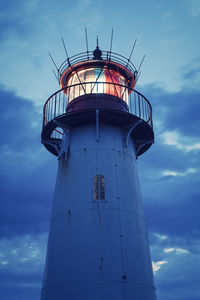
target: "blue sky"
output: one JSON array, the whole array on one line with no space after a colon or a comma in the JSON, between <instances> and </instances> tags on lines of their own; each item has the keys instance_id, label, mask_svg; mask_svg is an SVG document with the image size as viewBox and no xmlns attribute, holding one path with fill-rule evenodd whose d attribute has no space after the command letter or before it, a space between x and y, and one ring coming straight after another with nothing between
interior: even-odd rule
<instances>
[{"instance_id":1,"label":"blue sky","mask_svg":"<svg viewBox=\"0 0 200 300\"><path fill-rule=\"evenodd\" d=\"M155 134L155 145L138 160L138 166L148 228L155 279L159 300L196 300L200 298L200 191L199 187L200 173L200 53L199 29L200 25L200 1L193 0L160 1L156 0L126 1L98 1L86 0L80 1L0 0L0 99L1 103L0 118L1 137L0 202L0 298L4 300L34 300L39 299L45 256L48 227L56 173L57 159L47 152L40 143L40 135L42 120L42 106L47 98L59 88L52 72L52 65L48 56L49 50L59 66L65 58L60 36L64 36L69 56L85 50L84 27L88 27L89 48L93 51L98 34L100 47L104 50L109 50L110 35L114 27L113 51L128 57L135 38L138 42L132 60L138 66L144 54L147 56L142 68L142 73L136 88L148 98L152 104Z\"/></svg>"}]
</instances>

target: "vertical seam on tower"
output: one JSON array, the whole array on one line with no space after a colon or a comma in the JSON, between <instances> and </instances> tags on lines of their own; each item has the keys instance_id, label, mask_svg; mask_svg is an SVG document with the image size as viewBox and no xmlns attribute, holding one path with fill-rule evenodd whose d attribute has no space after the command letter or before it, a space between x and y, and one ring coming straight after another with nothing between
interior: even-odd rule
<instances>
[{"instance_id":1,"label":"vertical seam on tower","mask_svg":"<svg viewBox=\"0 0 200 300\"><path fill-rule=\"evenodd\" d=\"M102 270L100 267L102 266L102 262L101 260L103 251L102 244L102 220L101 209L98 202L96 202L97 215L98 219L98 235L97 240L98 246L97 265L98 269L99 285L99 295L101 300L103 300L103 287L102 283L103 277L102 279L103 273L102 275ZM96 150L96 162L95 160L96 166L96 174L100 173L99 172L98 163L98 150Z\"/></svg>"},{"instance_id":2,"label":"vertical seam on tower","mask_svg":"<svg viewBox=\"0 0 200 300\"><path fill-rule=\"evenodd\" d=\"M122 228L121 219L120 202L120 197L119 180L119 175L118 162L117 151L115 141L115 137L114 140L114 148L115 156L114 154L115 159L114 166L115 164L116 176L116 183L117 197L118 215L119 226L120 234L120 244L121 262L121 272L122 270L121 279L123 275L124 277L125 269L124 253L123 246L123 239ZM123 299L126 300L126 287L124 281L123 282Z\"/></svg>"}]
</instances>

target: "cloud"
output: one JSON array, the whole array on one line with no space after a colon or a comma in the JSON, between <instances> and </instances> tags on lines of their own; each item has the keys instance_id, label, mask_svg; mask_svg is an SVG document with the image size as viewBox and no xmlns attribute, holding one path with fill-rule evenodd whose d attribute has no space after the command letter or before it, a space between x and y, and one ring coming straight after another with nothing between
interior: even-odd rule
<instances>
[{"instance_id":1,"label":"cloud","mask_svg":"<svg viewBox=\"0 0 200 300\"><path fill-rule=\"evenodd\" d=\"M47 240L47 235L45 234L30 235L25 235L17 236L10 238L2 238L0 241L0 272L6 274L11 273L19 275L20 274L29 273L31 268L31 273L40 272L44 264L45 254L45 247Z\"/></svg>"},{"instance_id":2,"label":"cloud","mask_svg":"<svg viewBox=\"0 0 200 300\"><path fill-rule=\"evenodd\" d=\"M175 248L166 248L163 250L165 253L169 253L175 250Z\"/></svg>"},{"instance_id":3,"label":"cloud","mask_svg":"<svg viewBox=\"0 0 200 300\"><path fill-rule=\"evenodd\" d=\"M0 179L1 183L0 190L1 195L0 210L1 227L0 232L0 236L11 236L28 233L39 232L48 230L48 218L50 211L50 205L53 193L53 189L55 181L55 166L56 160L49 154L45 151L40 143L41 119L41 113L38 107L34 106L30 101L17 97L13 92L9 92L0 88L0 94L1 108L0 113L1 143L0 149L1 151L0 163L1 161Z\"/></svg>"},{"instance_id":4,"label":"cloud","mask_svg":"<svg viewBox=\"0 0 200 300\"><path fill-rule=\"evenodd\" d=\"M188 11L190 16L195 17L196 17L200 16L200 10L199 1L197 0L185 0L184 3L185 3L185 7L187 7Z\"/></svg>"},{"instance_id":5,"label":"cloud","mask_svg":"<svg viewBox=\"0 0 200 300\"><path fill-rule=\"evenodd\" d=\"M165 176L187 176L188 174L192 174L197 172L197 170L193 168L190 168L188 169L184 172L179 172L167 170L162 171L162 175Z\"/></svg>"},{"instance_id":6,"label":"cloud","mask_svg":"<svg viewBox=\"0 0 200 300\"><path fill-rule=\"evenodd\" d=\"M7 299L12 299L16 300L20 298L34 300L40 297L40 293L42 277L44 266L47 237L47 234L39 234L35 235L25 235L17 236L10 238L4 238L0 239L0 275L1 279L0 292L2 299L9 300Z\"/></svg>"},{"instance_id":7,"label":"cloud","mask_svg":"<svg viewBox=\"0 0 200 300\"><path fill-rule=\"evenodd\" d=\"M187 249L177 248L166 248L163 250L166 254L167 253L175 252L177 254L186 254L190 253Z\"/></svg>"},{"instance_id":8,"label":"cloud","mask_svg":"<svg viewBox=\"0 0 200 300\"><path fill-rule=\"evenodd\" d=\"M151 237L152 244L151 247L151 253L153 261L154 270L155 278L155 284L157 288L158 299L162 299L166 300L171 299L180 299L180 295L182 300L197 300L199 296L199 282L197 278L199 277L199 271L197 266L197 262L199 261L200 257L198 249L199 245L199 240L188 240L183 238L168 236L164 239L160 239L160 234L153 233ZM186 244L189 250L184 247Z\"/></svg>"},{"instance_id":9,"label":"cloud","mask_svg":"<svg viewBox=\"0 0 200 300\"><path fill-rule=\"evenodd\" d=\"M198 167L199 163L199 151L200 147L199 132L200 123L199 118L200 103L199 100L200 92L185 88L187 90L172 93L155 86L145 86L144 93L152 104L155 135L155 143L149 151L139 158L138 163L141 186L144 200L144 204L149 230L155 232L159 233L161 237L171 236L190 239L197 238L200 232L200 227L198 213L200 209L200 194L199 189L200 171ZM166 260L157 258L155 261ZM181 249L188 249L186 245Z\"/></svg>"},{"instance_id":10,"label":"cloud","mask_svg":"<svg viewBox=\"0 0 200 300\"><path fill-rule=\"evenodd\" d=\"M50 210L55 180L55 167L56 159L45 151L40 143L40 137L42 114L41 108L36 106L28 100L16 96L14 92L8 91L0 87L0 98L1 106L0 115L1 141L0 149L1 151L0 163L1 161L0 179L1 183L0 188L1 199L0 204L0 218L1 222L0 231L0 271L1 283L0 292L2 299L7 300L27 299L34 300L39 298L46 250L47 233L49 226Z\"/></svg>"},{"instance_id":11,"label":"cloud","mask_svg":"<svg viewBox=\"0 0 200 300\"><path fill-rule=\"evenodd\" d=\"M175 249L177 254L186 254L191 253L186 249L177 248Z\"/></svg>"},{"instance_id":12,"label":"cloud","mask_svg":"<svg viewBox=\"0 0 200 300\"><path fill-rule=\"evenodd\" d=\"M152 262L153 270L154 274L158 271L160 270L161 266L169 262L165 261L158 261L156 262Z\"/></svg>"},{"instance_id":13,"label":"cloud","mask_svg":"<svg viewBox=\"0 0 200 300\"><path fill-rule=\"evenodd\" d=\"M192 150L200 150L200 140L198 144L198 142L193 142L194 138L190 138L189 136L183 136L177 131L170 131L172 132L167 131L162 133L161 138L163 139L163 143L170 146L174 146L178 149L184 150L188 152Z\"/></svg>"}]
</instances>

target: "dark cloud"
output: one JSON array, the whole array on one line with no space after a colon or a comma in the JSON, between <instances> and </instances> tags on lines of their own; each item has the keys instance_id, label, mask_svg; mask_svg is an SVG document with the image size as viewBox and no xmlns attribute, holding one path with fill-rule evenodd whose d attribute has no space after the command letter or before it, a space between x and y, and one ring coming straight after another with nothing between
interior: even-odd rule
<instances>
[{"instance_id":1,"label":"dark cloud","mask_svg":"<svg viewBox=\"0 0 200 300\"><path fill-rule=\"evenodd\" d=\"M0 149L1 153L0 161L2 167L0 171L0 192L1 196L0 207L0 218L1 222L0 231L0 277L2 278L0 292L2 299L8 300L13 299L29 299L34 300L39 298L45 257L46 243L46 235L49 225L50 209L52 200L55 181L55 173L56 159L46 152L40 142L40 135L42 120L42 110L29 101L16 96L13 92L6 91L0 88L0 97L1 106L0 115L1 141Z\"/></svg>"},{"instance_id":2,"label":"dark cloud","mask_svg":"<svg viewBox=\"0 0 200 300\"><path fill-rule=\"evenodd\" d=\"M154 199L150 202L145 204L146 216L147 214L149 229L155 232L168 235L172 235L178 236L184 238L198 238L200 233L199 215L200 205L200 193L198 194L191 194L191 196L185 199L183 198L181 204L178 194L175 194L173 198L174 203L172 203L172 199L169 200L169 203L167 203L167 197L163 197L159 202ZM154 203L154 205L151 204Z\"/></svg>"},{"instance_id":3,"label":"dark cloud","mask_svg":"<svg viewBox=\"0 0 200 300\"><path fill-rule=\"evenodd\" d=\"M175 94L168 99L168 107L169 111L167 115L166 122L167 127L169 130L173 128L175 128L181 132L182 134L194 136L198 136L199 132L200 122L199 115L200 107L200 103L199 99L200 93L198 92L193 92L183 91L183 92Z\"/></svg>"},{"instance_id":4,"label":"dark cloud","mask_svg":"<svg viewBox=\"0 0 200 300\"><path fill-rule=\"evenodd\" d=\"M193 90L186 87L180 91L175 93L171 93L164 90L155 86L147 86L143 91L145 96L149 98L153 107L153 115L154 121L158 121L162 122L162 125L165 130L178 130L181 134L189 136L199 136L200 118L199 119L200 103L200 90ZM193 70L189 73L192 73L194 77L196 74L196 70Z\"/></svg>"},{"instance_id":5,"label":"dark cloud","mask_svg":"<svg viewBox=\"0 0 200 300\"><path fill-rule=\"evenodd\" d=\"M153 116L155 124L155 144L143 157L139 158L139 171L142 191L144 196L144 204L149 227L152 231L168 235L174 235L188 238L189 236L193 237L197 237L200 232L199 218L200 204L200 193L198 188L200 176L199 161L199 150L194 150L188 151L184 146L199 142L199 136L200 120L199 116L200 106L200 92L194 91L188 89L173 93L169 93L155 86L145 88L144 93L151 101L153 108ZM175 145L167 145L163 143L162 135L167 131L179 132L183 145L179 147ZM175 173L174 175L164 175L164 171L171 171Z\"/></svg>"},{"instance_id":6,"label":"dark cloud","mask_svg":"<svg viewBox=\"0 0 200 300\"><path fill-rule=\"evenodd\" d=\"M51 162L51 156L47 154L40 143L40 134L42 121L41 114L35 106L29 101L18 97L13 93L1 89L0 94L1 108L0 113L1 143L0 149L1 151L1 165L0 178L1 184L0 191L1 195L0 210L1 227L0 232L0 236L11 236L21 234L46 231L48 227L49 210L52 197L55 178L55 166L53 162L49 165L49 159Z\"/></svg>"},{"instance_id":7,"label":"dark cloud","mask_svg":"<svg viewBox=\"0 0 200 300\"><path fill-rule=\"evenodd\" d=\"M33 281L33 279L28 280L23 277L23 281L20 277L17 283L16 281L16 277L14 282L9 278L9 284L5 284L3 283L0 290L2 299L7 300L13 299L11 300L26 299L33 300L40 299L41 289L40 280Z\"/></svg>"},{"instance_id":8,"label":"dark cloud","mask_svg":"<svg viewBox=\"0 0 200 300\"><path fill-rule=\"evenodd\" d=\"M183 79L185 80L186 84L186 89L188 89L188 85L191 86L191 85L189 84L194 83L196 84L196 80L199 80L200 72L199 68L200 64L200 57L196 57L191 64L186 67L182 68L181 68L180 72L181 71L183 75ZM199 88L199 86L196 86L195 88ZM194 85L193 87L194 89Z\"/></svg>"},{"instance_id":9,"label":"dark cloud","mask_svg":"<svg viewBox=\"0 0 200 300\"><path fill-rule=\"evenodd\" d=\"M170 93L155 86L145 87L143 92L151 101L153 108L153 115L155 126L155 143L149 151L140 158L138 162L141 186L144 202L145 213L148 227L151 247L151 255L154 262L158 262L159 269L155 273L155 281L158 293L158 299L167 300L176 300L180 299L187 300L197 300L199 297L199 271L198 262L200 258L199 251L200 221L199 223L200 200L199 182L200 178L199 157L200 150L190 150L189 152L185 146L199 143L199 131L200 123L199 119L200 103L200 92L186 84L184 89L175 93ZM182 145L170 145L164 144L163 135L166 131L179 133ZM200 73L196 70L191 70L185 75L185 79L195 80ZM172 171L172 175L165 175L164 171ZM166 249L175 249L169 251L169 253L164 251ZM175 250L180 248L179 252Z\"/></svg>"},{"instance_id":10,"label":"dark cloud","mask_svg":"<svg viewBox=\"0 0 200 300\"><path fill-rule=\"evenodd\" d=\"M184 79L189 80L187 81L192 81L197 79L198 77L199 79L200 72L199 68L195 68L191 70L184 74Z\"/></svg>"},{"instance_id":11,"label":"dark cloud","mask_svg":"<svg viewBox=\"0 0 200 300\"><path fill-rule=\"evenodd\" d=\"M151 251L154 262L158 264L158 266L160 261L160 269L155 272L155 280L157 288L158 294L158 299L170 300L171 299L180 299L180 294L182 299L187 300L191 299L195 300L198 299L199 271L196 267L197 262L200 258L199 252L195 253L189 246L190 242L187 243L187 245L181 244L181 238L173 239L171 237L161 236L154 236L155 242L154 246L152 246ZM171 293L168 292L170 288Z\"/></svg>"},{"instance_id":12,"label":"dark cloud","mask_svg":"<svg viewBox=\"0 0 200 300\"><path fill-rule=\"evenodd\" d=\"M8 147L14 151L24 151L24 148L32 148L33 152L38 146L38 141L40 137L40 133L39 129L41 126L41 115L36 108L31 102L24 99L18 97L13 93L9 91L3 90L1 87L0 92L0 99L1 103L0 118L0 126L3 130L1 132L1 144Z\"/></svg>"},{"instance_id":13,"label":"dark cloud","mask_svg":"<svg viewBox=\"0 0 200 300\"><path fill-rule=\"evenodd\" d=\"M1 283L0 292L2 299L19 299L20 296L23 299L40 299L40 293L41 283L42 279L43 267L45 256L46 234L33 235L29 235L25 235L17 236L10 238L5 238L0 240L0 271Z\"/></svg>"}]
</instances>

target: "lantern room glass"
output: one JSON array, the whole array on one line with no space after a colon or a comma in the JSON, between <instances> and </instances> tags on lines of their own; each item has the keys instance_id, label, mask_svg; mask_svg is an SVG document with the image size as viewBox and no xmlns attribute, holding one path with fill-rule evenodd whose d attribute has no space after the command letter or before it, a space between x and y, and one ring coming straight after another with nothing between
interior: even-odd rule
<instances>
[{"instance_id":1,"label":"lantern room glass","mask_svg":"<svg viewBox=\"0 0 200 300\"><path fill-rule=\"evenodd\" d=\"M127 81L119 72L112 70L107 69L109 68L90 68L86 69L72 72L72 74L69 79L67 83L68 86L75 85L68 89L68 101L70 102L74 99L82 95L87 94L95 93L99 94L100 93L109 94L117 97L123 99L128 105L128 94Z\"/></svg>"}]
</instances>

